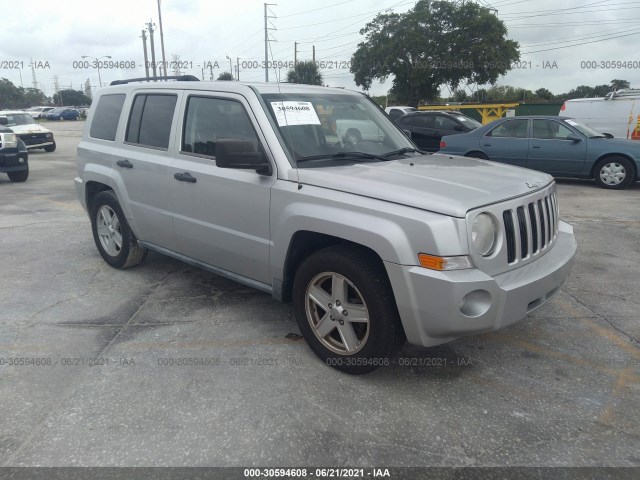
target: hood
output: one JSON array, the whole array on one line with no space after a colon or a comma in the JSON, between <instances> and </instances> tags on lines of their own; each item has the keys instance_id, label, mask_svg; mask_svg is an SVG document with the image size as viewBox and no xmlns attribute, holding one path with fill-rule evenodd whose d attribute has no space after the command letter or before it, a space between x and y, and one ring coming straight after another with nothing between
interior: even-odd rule
<instances>
[{"instance_id":1,"label":"hood","mask_svg":"<svg viewBox=\"0 0 640 480\"><path fill-rule=\"evenodd\" d=\"M554 179L545 173L484 160L440 154L433 154L382 162L358 163L351 165L331 167L306 167L297 169L301 183L355 194L457 217L463 218L469 210L534 192L548 185Z\"/></svg>"},{"instance_id":2,"label":"hood","mask_svg":"<svg viewBox=\"0 0 640 480\"><path fill-rule=\"evenodd\" d=\"M33 123L35 124L21 125L10 126L14 133L19 134L44 133L51 133L50 130L38 124Z\"/></svg>"}]
</instances>

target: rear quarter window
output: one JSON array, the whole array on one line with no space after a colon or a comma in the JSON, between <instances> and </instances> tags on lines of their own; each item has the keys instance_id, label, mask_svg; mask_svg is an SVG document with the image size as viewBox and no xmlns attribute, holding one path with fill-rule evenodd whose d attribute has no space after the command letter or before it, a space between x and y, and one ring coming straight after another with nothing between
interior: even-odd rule
<instances>
[{"instance_id":1,"label":"rear quarter window","mask_svg":"<svg viewBox=\"0 0 640 480\"><path fill-rule=\"evenodd\" d=\"M167 149L169 144L171 130L177 97L176 95L164 94L140 94L135 97L131 111L125 139L126 142L154 148Z\"/></svg>"},{"instance_id":2,"label":"rear quarter window","mask_svg":"<svg viewBox=\"0 0 640 480\"><path fill-rule=\"evenodd\" d=\"M101 96L96 107L90 129L90 137L107 140L114 141L122 109L126 96L123 94L112 94Z\"/></svg>"}]
</instances>

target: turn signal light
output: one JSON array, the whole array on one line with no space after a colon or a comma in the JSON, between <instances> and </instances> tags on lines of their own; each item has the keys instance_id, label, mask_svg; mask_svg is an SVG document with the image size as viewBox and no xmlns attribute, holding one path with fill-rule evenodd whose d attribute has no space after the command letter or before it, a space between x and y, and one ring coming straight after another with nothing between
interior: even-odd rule
<instances>
[{"instance_id":1,"label":"turn signal light","mask_svg":"<svg viewBox=\"0 0 640 480\"><path fill-rule=\"evenodd\" d=\"M419 262L422 267L433 270L442 271L457 270L474 268L473 262L471 260L468 256L443 257L425 254L422 253L418 255Z\"/></svg>"}]
</instances>

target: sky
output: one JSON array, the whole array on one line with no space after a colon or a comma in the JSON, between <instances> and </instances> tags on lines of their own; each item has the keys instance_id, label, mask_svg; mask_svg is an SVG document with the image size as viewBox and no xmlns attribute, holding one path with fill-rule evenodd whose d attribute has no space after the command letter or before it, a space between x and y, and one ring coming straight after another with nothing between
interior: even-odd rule
<instances>
[{"instance_id":1,"label":"sky","mask_svg":"<svg viewBox=\"0 0 640 480\"><path fill-rule=\"evenodd\" d=\"M32 87L34 71L38 87L51 97L56 87L80 89L87 79L95 89L100 80L93 59L119 63L104 64L99 72L103 86L113 80L145 76L141 34L147 22L156 23L155 40L156 59L161 60L157 0L64 1L32 0L28 2L13 2L5 6L0 44L0 76L25 87ZM482 5L491 7L508 28L508 37L520 43L521 63L497 81L498 85L510 85L535 90L542 87L558 94L580 85L608 84L613 79L623 79L640 89L640 1L616 0L477 0ZM171 61L177 54L182 64L181 73L210 79L212 66L214 79L223 71L229 71L229 57L234 68L239 63L241 81L264 81L264 2L253 0L161 0L166 60ZM379 12L392 11L400 13L412 8L415 2L399 0L328 0L324 3L287 0L269 0L277 5L269 6L270 61L291 62L294 58L294 42L298 42L297 60L311 59L314 44L316 49L316 60L326 62L322 71L325 84L358 90L346 65L362 38L358 31ZM369 93L383 96L391 86L391 79L383 83L375 81ZM276 81L277 69L269 71L269 81ZM279 73L284 80L288 68L282 68ZM448 97L449 91L444 87L440 94Z\"/></svg>"}]
</instances>

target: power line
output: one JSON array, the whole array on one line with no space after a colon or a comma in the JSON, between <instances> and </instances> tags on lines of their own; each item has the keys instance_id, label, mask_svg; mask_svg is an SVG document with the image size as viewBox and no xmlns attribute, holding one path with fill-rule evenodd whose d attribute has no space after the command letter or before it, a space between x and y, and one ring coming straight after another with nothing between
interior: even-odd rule
<instances>
[{"instance_id":1,"label":"power line","mask_svg":"<svg viewBox=\"0 0 640 480\"><path fill-rule=\"evenodd\" d=\"M537 53L556 50L567 48L571 48L576 46L580 46L590 44L597 43L614 39L626 37L640 34L640 30L633 33L631 33L609 37L604 39L590 41L569 45L551 48L532 51L526 52L522 52L522 54L528 54Z\"/></svg>"},{"instance_id":2,"label":"power line","mask_svg":"<svg viewBox=\"0 0 640 480\"><path fill-rule=\"evenodd\" d=\"M345 0L340 2L329 5L328 5L314 9L303 11L285 15L280 16L279 18L287 18L293 16L302 15L308 13L330 8L347 3L351 3L355 0Z\"/></svg>"}]
</instances>

